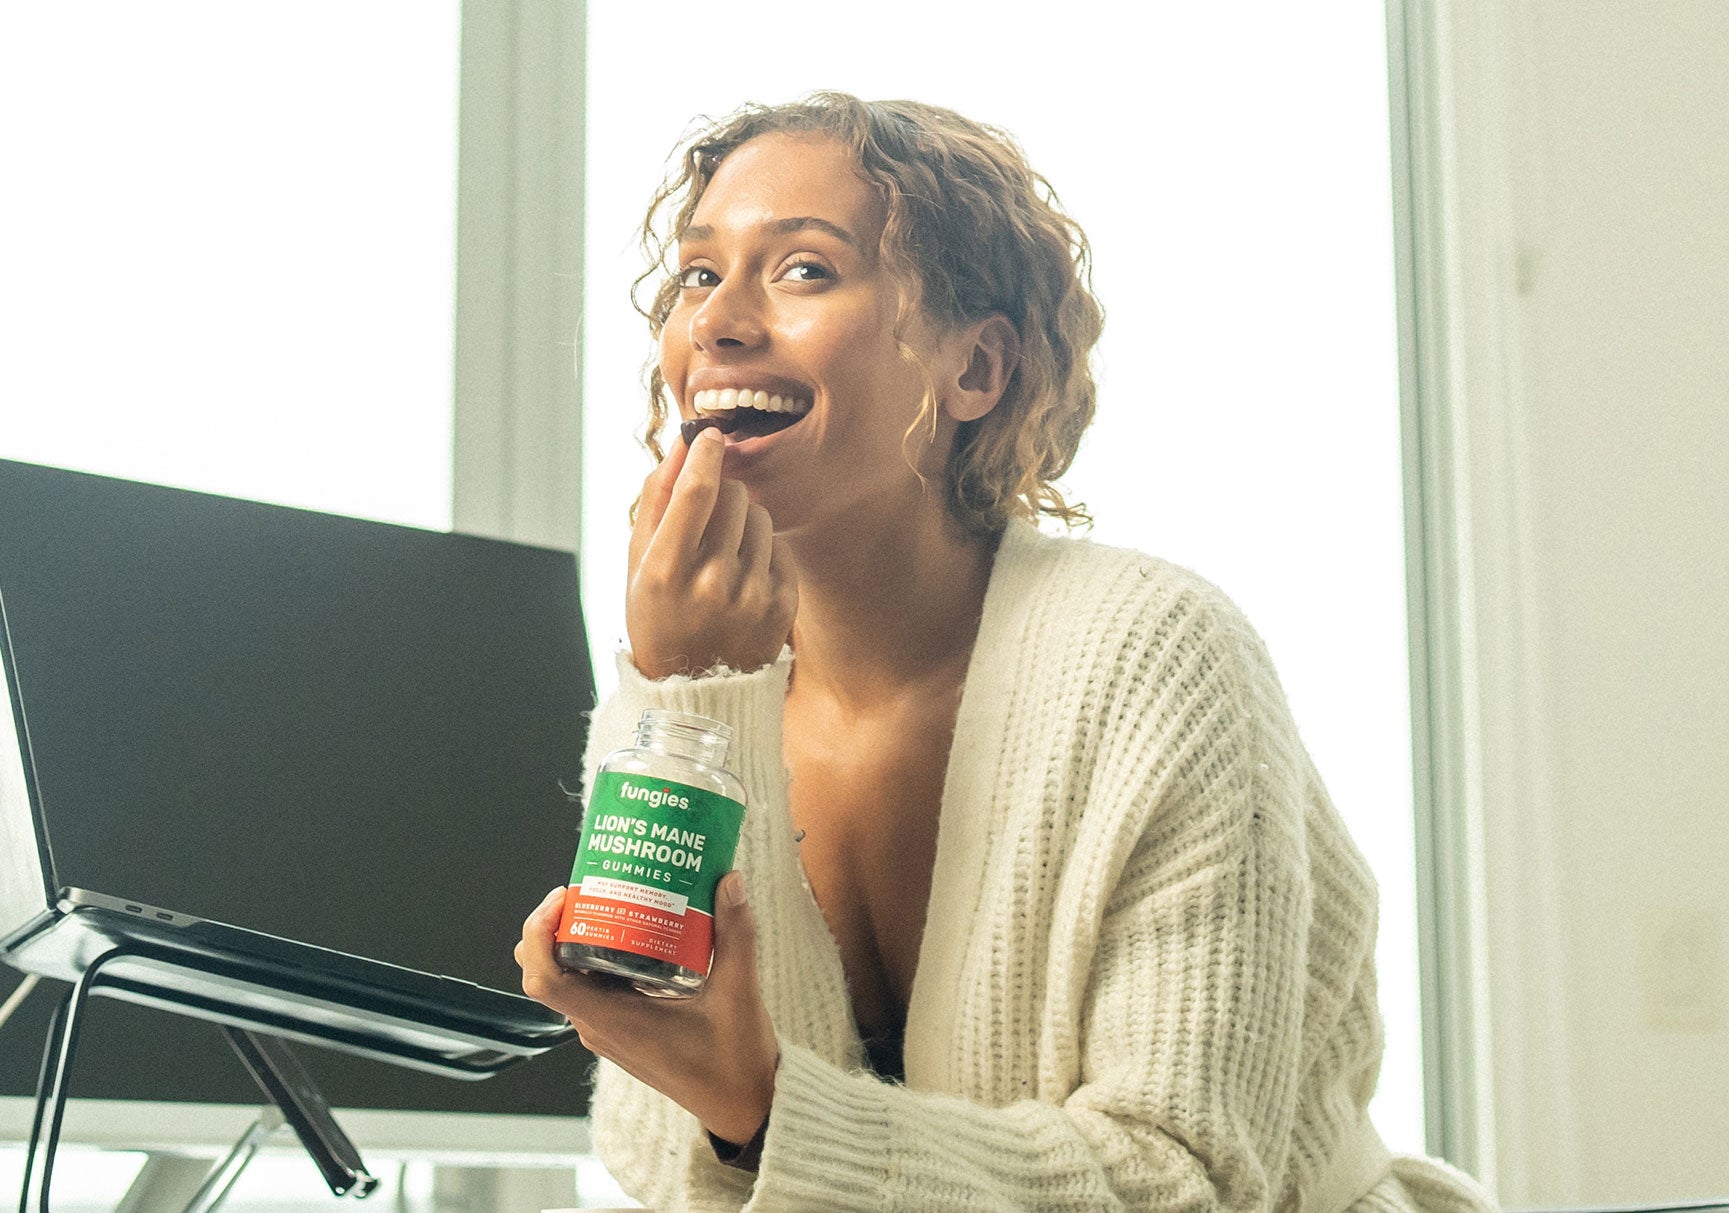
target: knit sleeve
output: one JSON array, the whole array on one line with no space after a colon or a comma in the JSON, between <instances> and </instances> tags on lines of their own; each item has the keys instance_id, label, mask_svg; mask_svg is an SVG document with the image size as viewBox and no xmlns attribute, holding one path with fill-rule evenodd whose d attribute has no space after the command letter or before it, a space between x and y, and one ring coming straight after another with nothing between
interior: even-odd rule
<instances>
[{"instance_id":1,"label":"knit sleeve","mask_svg":"<svg viewBox=\"0 0 1729 1213\"><path fill-rule=\"evenodd\" d=\"M679 675L652 681L637 671L628 651L617 653L618 689L593 712L587 739L584 768L584 789L591 788L597 768L609 753L632 744L642 711L652 708L671 709L706 716L728 725L735 732L726 765L741 777L753 802L784 782L780 746L781 712L792 661L790 650L784 650L777 661L757 671L742 673L724 668L698 678Z\"/></svg>"},{"instance_id":2,"label":"knit sleeve","mask_svg":"<svg viewBox=\"0 0 1729 1213\"><path fill-rule=\"evenodd\" d=\"M1184 673L1187 699L1149 766L1143 754L1097 776L1095 796L1121 782L1121 802L1096 818L1119 821L1133 837L1098 910L1098 933L1079 1010L1079 1082L1061 1102L1028 1100L999 1107L897 1087L826 1064L806 1050L785 1048L751 1209L1265 1209L1281 1194L1299 1080L1310 891L1303 853L1300 769L1278 697L1255 689L1228 632L1213 632ZM1174 693L1170 685L1133 688L1113 711L1124 717L1152 709L1151 695Z\"/></svg>"}]
</instances>

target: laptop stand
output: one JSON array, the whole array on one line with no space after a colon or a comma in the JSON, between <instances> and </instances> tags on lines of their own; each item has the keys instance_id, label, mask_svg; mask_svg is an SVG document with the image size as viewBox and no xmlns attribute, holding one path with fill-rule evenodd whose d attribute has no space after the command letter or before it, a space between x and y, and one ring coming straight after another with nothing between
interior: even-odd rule
<instances>
[{"instance_id":1,"label":"laptop stand","mask_svg":"<svg viewBox=\"0 0 1729 1213\"><path fill-rule=\"evenodd\" d=\"M209 1213L219 1206L254 1155L284 1123L292 1127L334 1194L364 1198L376 1188L379 1181L366 1170L354 1145L337 1124L322 1093L282 1040L223 1025L222 1029L241 1060L271 1101L226 1157L211 1170L184 1213ZM149 949L123 944L94 960L59 1004L50 1023L38 1081L36 1102L24 1167L21 1210L28 1210L33 1172L39 1144L44 1145L35 1212L48 1213L51 1176L67 1098L67 1082L87 997L104 983L103 967L118 958L149 954Z\"/></svg>"}]
</instances>

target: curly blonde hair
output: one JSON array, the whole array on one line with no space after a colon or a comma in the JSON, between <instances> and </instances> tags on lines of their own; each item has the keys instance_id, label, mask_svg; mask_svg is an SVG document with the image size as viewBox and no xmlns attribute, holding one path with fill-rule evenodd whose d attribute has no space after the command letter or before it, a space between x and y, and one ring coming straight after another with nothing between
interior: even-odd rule
<instances>
[{"instance_id":1,"label":"curly blonde hair","mask_svg":"<svg viewBox=\"0 0 1729 1213\"><path fill-rule=\"evenodd\" d=\"M635 282L633 301L644 284L662 274L648 308L636 303L657 342L679 296L676 272L667 260L724 158L751 139L771 132L829 137L850 149L863 179L877 190L887 212L878 255L900 287L896 334L903 355L922 367L900 336L918 309L947 330L999 313L1013 323L1019 338L1019 362L998 404L982 418L961 424L945 470L944 487L952 513L974 533L995 533L1010 517L1052 516L1071 526L1092 523L1083 505L1068 502L1053 481L1066 471L1095 412L1096 390L1089 357L1102 329L1103 312L1091 289L1091 252L1085 236L1010 134L939 107L908 101L865 101L840 92L818 92L784 106L748 105L686 139L674 170L653 197L640 232L649 267ZM650 371L647 446L660 458L657 436L668 417L664 379L657 362ZM929 374L923 408L906 437L935 430L938 413Z\"/></svg>"}]
</instances>

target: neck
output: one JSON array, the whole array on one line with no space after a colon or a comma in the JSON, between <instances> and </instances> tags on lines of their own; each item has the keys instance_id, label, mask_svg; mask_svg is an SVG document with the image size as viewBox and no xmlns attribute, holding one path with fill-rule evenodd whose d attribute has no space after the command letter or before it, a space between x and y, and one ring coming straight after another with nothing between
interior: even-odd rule
<instances>
[{"instance_id":1,"label":"neck","mask_svg":"<svg viewBox=\"0 0 1729 1213\"><path fill-rule=\"evenodd\" d=\"M799 580L799 605L793 632L794 678L802 690L817 690L862 709L938 680L962 678L973 647L998 537L969 534L944 509L926 506L869 533L849 528L846 534L790 534Z\"/></svg>"}]
</instances>

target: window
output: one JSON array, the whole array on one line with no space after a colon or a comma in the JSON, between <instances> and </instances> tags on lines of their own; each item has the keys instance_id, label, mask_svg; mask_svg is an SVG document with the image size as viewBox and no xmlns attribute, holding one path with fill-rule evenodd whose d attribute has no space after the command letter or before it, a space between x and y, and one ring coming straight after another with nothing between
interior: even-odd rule
<instances>
[{"instance_id":1,"label":"window","mask_svg":"<svg viewBox=\"0 0 1729 1213\"><path fill-rule=\"evenodd\" d=\"M8 5L0 26L0 254L0 456L431 527L449 526L458 40L457 1L348 4L328 0L285 8L178 0L169 4Z\"/></svg>"}]
</instances>

